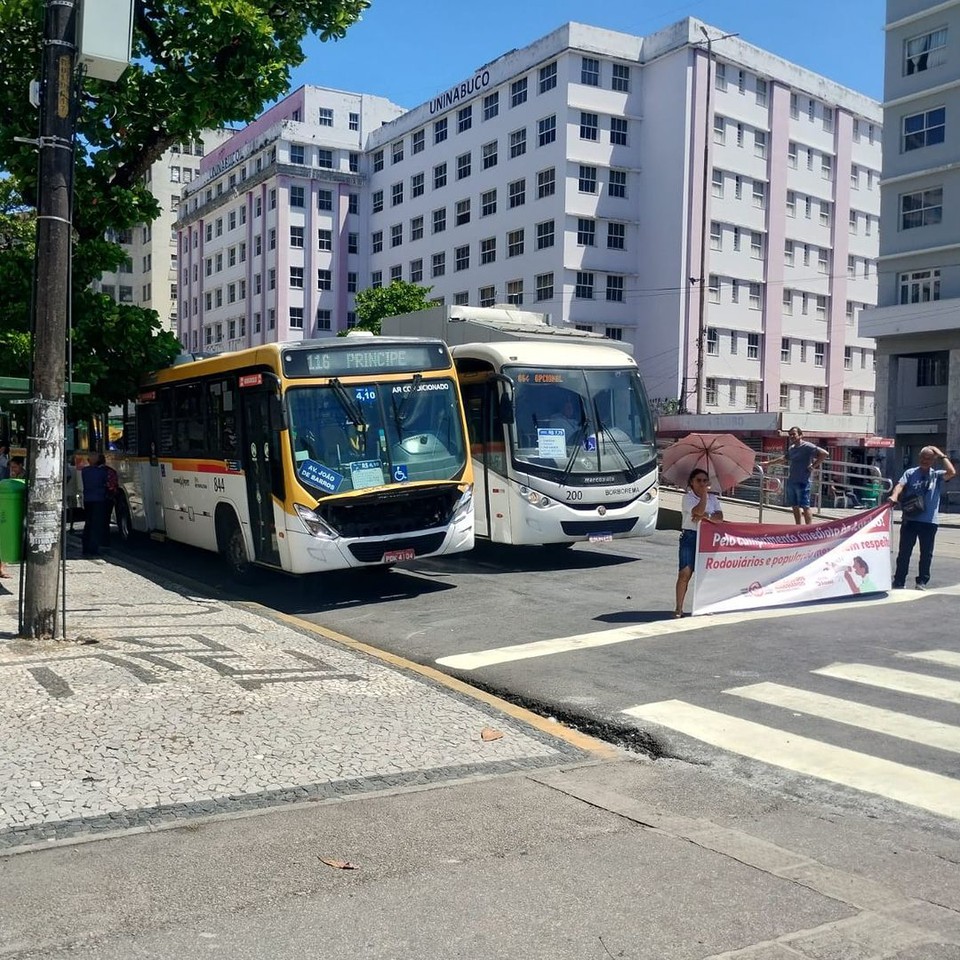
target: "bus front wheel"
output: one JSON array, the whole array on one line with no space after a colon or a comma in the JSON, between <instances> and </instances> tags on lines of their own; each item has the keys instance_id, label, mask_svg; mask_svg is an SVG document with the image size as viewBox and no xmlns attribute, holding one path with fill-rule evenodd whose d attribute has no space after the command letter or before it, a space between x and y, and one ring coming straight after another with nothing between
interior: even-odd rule
<instances>
[{"instance_id":1,"label":"bus front wheel","mask_svg":"<svg viewBox=\"0 0 960 960\"><path fill-rule=\"evenodd\" d=\"M234 579L242 583L247 583L251 581L253 573L253 567L248 556L242 530L235 515L231 514L218 523L218 543L221 555L223 556Z\"/></svg>"}]
</instances>

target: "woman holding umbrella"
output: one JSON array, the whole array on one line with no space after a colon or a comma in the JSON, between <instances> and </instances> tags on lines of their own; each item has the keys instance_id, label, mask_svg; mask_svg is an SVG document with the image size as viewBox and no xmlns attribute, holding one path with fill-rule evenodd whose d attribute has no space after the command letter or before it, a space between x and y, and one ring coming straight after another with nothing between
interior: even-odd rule
<instances>
[{"instance_id":1,"label":"woman holding umbrella","mask_svg":"<svg viewBox=\"0 0 960 960\"><path fill-rule=\"evenodd\" d=\"M711 522L723 519L718 497L710 491L709 476L706 470L696 467L689 475L687 486L682 502L682 519L679 549L679 568L676 586L676 603L674 617L680 619L683 615L683 606L688 586L695 566L697 534L698 525L704 520Z\"/></svg>"}]
</instances>

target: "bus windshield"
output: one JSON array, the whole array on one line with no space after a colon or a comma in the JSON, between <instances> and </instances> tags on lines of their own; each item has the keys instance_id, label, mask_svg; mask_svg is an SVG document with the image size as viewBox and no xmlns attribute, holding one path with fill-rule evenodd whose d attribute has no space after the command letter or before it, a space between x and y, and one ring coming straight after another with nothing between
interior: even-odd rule
<instances>
[{"instance_id":1,"label":"bus windshield","mask_svg":"<svg viewBox=\"0 0 960 960\"><path fill-rule=\"evenodd\" d=\"M419 373L407 380L342 384L336 377L329 384L288 388L286 395L289 429L298 479L319 497L394 483L457 479L466 464L466 450L455 383L449 379L423 379Z\"/></svg>"},{"instance_id":2,"label":"bus windshield","mask_svg":"<svg viewBox=\"0 0 960 960\"><path fill-rule=\"evenodd\" d=\"M649 468L656 455L653 425L642 381L634 368L606 368L592 369L515 367L505 371L514 382L513 458L519 468L547 475L560 471L565 478L575 479L587 475L623 473L634 476Z\"/></svg>"}]
</instances>

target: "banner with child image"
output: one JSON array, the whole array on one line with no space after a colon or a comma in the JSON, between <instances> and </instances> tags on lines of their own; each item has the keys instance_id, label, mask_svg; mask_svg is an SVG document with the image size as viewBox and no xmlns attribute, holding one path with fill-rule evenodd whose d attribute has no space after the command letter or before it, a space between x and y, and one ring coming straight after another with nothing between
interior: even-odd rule
<instances>
[{"instance_id":1,"label":"banner with child image","mask_svg":"<svg viewBox=\"0 0 960 960\"><path fill-rule=\"evenodd\" d=\"M887 591L891 589L891 506L887 504L851 517L804 526L724 522L702 522L698 534L692 614L718 613Z\"/></svg>"}]
</instances>

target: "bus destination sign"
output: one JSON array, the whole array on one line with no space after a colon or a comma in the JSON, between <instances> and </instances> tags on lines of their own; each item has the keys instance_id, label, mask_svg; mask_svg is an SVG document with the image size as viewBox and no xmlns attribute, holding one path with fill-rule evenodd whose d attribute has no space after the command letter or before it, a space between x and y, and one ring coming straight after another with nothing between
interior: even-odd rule
<instances>
[{"instance_id":1,"label":"bus destination sign","mask_svg":"<svg viewBox=\"0 0 960 960\"><path fill-rule=\"evenodd\" d=\"M373 374L413 372L445 369L450 366L450 359L445 347L439 343L389 343L309 348L285 351L283 355L285 375L289 377L334 377Z\"/></svg>"}]
</instances>

